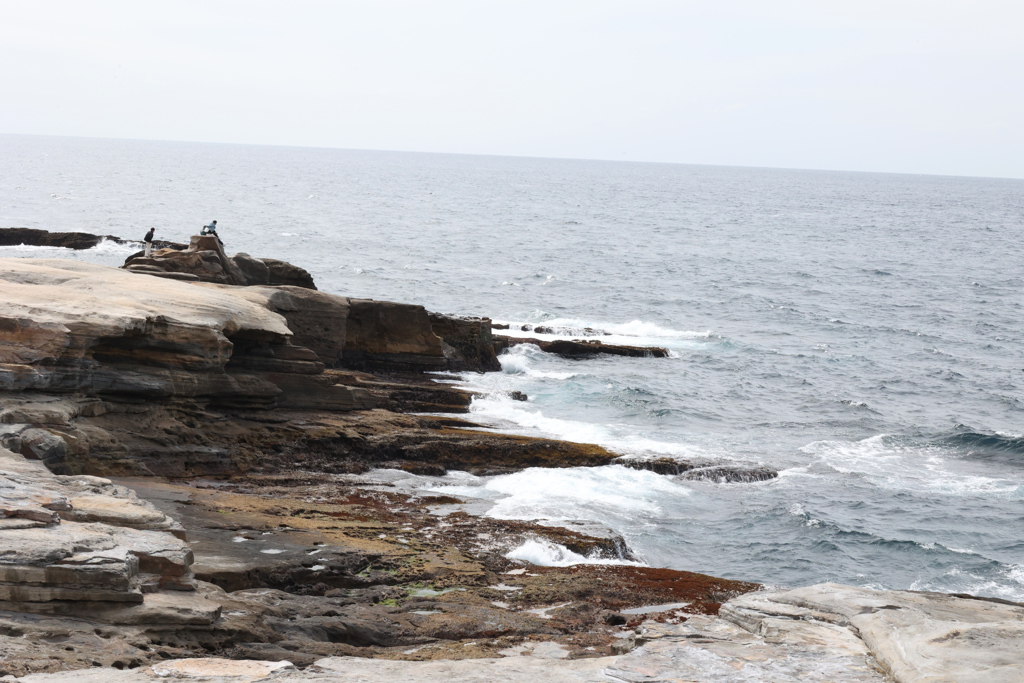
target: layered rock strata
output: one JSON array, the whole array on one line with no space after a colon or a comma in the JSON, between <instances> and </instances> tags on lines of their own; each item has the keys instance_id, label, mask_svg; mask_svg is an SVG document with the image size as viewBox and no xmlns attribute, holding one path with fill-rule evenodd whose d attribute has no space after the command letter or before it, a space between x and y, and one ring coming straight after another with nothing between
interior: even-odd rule
<instances>
[{"instance_id":1,"label":"layered rock strata","mask_svg":"<svg viewBox=\"0 0 1024 683\"><path fill-rule=\"evenodd\" d=\"M271 300L290 297L275 290L254 292L246 288L208 288L160 278L140 278L125 271L65 260L5 259L0 270L0 390L76 394L150 400L191 399L234 408L271 408L279 404L320 405L334 409L370 408L368 395L356 389L334 385L322 377L324 365L314 351L294 344L285 318L268 307Z\"/></svg>"},{"instance_id":2,"label":"layered rock strata","mask_svg":"<svg viewBox=\"0 0 1024 683\"><path fill-rule=\"evenodd\" d=\"M682 623L647 621L625 632L617 653L572 659L566 646L543 635L503 650L500 657L419 661L387 661L350 657L317 658L301 672L288 660L274 662L234 661L212 658L164 662L126 672L112 671L105 682L148 683L171 676L217 681L279 681L310 683L324 681L391 681L425 683L482 683L486 681L580 683L653 681L815 683L1016 683L1024 678L1024 667L1019 656L1023 607L900 591L878 591L823 584L802 589L744 595L725 604L718 615L688 615ZM52 681L96 681L94 671L17 679L29 683Z\"/></svg>"},{"instance_id":3,"label":"layered rock strata","mask_svg":"<svg viewBox=\"0 0 1024 683\"><path fill-rule=\"evenodd\" d=\"M147 610L128 607L144 603L145 595L162 591L195 591L196 585L190 567L193 557L181 525L124 487L94 476L56 476L41 464L0 447L0 609L41 614L68 614L89 615L112 610L122 619L133 619Z\"/></svg>"},{"instance_id":4,"label":"layered rock strata","mask_svg":"<svg viewBox=\"0 0 1024 683\"><path fill-rule=\"evenodd\" d=\"M236 256L230 259L251 285L169 279L68 261L0 260L0 446L0 534L0 674L107 666L98 675L163 676L206 664L160 665L163 660L210 655L295 663L307 672L249 664L270 676L336 676L339 671L382 671L339 656L420 659L478 658L479 665L388 663L393 675L423 681L440 674L469 680L481 670L537 675L538 668L517 663L571 655L564 669L543 666L549 677L595 675L620 680L878 680L882 669L902 680L927 680L932 663L962 658L964 671L1017 675L1003 660L1018 643L1019 606L1004 605L976 614L977 602L931 596L916 602L899 593L878 596L836 586L742 597L757 585L643 566L592 564L540 568L512 558L531 543L584 562L637 561L619 537L571 523L562 528L478 517L486 502L402 488L421 475L441 475L452 469L487 475L525 468L612 465L616 455L596 446L492 433L468 421L436 414L467 411L470 393L426 378L424 370L495 370L489 320L433 315L421 307L332 296L304 286L264 284L261 265ZM775 474L761 469L655 462L645 466L672 475L721 481L756 481ZM968 642L983 644L974 660L956 650Z\"/></svg>"},{"instance_id":5,"label":"layered rock strata","mask_svg":"<svg viewBox=\"0 0 1024 683\"><path fill-rule=\"evenodd\" d=\"M501 365L497 358L495 341L492 335L492 322L489 318L456 316L430 313L429 317L432 330L442 341L442 348L449 370L455 372L474 371L478 372L501 371Z\"/></svg>"},{"instance_id":6,"label":"layered rock strata","mask_svg":"<svg viewBox=\"0 0 1024 683\"><path fill-rule=\"evenodd\" d=\"M345 367L358 370L392 372L410 371L416 372L447 370L447 363L440 338L433 331L427 311L421 306L369 300L349 299L350 307L345 342L343 363Z\"/></svg>"}]
</instances>

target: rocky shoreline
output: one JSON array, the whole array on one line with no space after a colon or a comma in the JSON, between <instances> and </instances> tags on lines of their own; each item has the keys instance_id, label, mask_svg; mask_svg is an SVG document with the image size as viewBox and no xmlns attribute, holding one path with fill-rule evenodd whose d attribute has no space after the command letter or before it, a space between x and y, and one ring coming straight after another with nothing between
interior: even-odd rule
<instances>
[{"instance_id":1,"label":"rocky shoreline","mask_svg":"<svg viewBox=\"0 0 1024 683\"><path fill-rule=\"evenodd\" d=\"M620 537L583 523L557 527L485 518L483 501L425 493L414 482L454 470L492 476L531 467L632 466L675 477L726 482L768 481L777 473L757 464L627 460L598 446L498 433L465 419L473 395L423 373L499 371L498 353L514 343L532 343L549 352L584 358L601 353L660 359L664 350L602 344L586 331L578 339L553 341L494 335L491 320L435 314L415 305L347 298L317 291L309 273L284 262L225 253L214 237L194 237L189 245L169 245L117 269L58 259L0 259L0 674L24 680L115 680L208 677L203 680L500 680L480 675L490 667L508 680L617 680L1021 680L1016 648L1024 642L1024 606L959 597L824 586L766 593L758 584L641 566ZM83 233L32 233L33 243L88 249ZM531 547L562 555L566 566L542 567L528 562ZM25 237L24 229L0 230L0 245ZM476 670L453 662L474 659Z\"/></svg>"}]
</instances>

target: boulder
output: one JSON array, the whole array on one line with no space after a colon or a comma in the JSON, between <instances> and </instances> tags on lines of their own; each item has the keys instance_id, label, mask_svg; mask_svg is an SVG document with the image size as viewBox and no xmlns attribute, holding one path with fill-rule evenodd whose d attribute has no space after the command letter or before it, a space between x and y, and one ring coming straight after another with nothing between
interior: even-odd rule
<instances>
[{"instance_id":1,"label":"boulder","mask_svg":"<svg viewBox=\"0 0 1024 683\"><path fill-rule=\"evenodd\" d=\"M29 428L20 433L21 452L25 457L42 461L50 467L56 466L66 458L68 451L68 445L61 437L47 430L35 428Z\"/></svg>"},{"instance_id":2,"label":"boulder","mask_svg":"<svg viewBox=\"0 0 1024 683\"><path fill-rule=\"evenodd\" d=\"M269 258L261 260L268 267L268 284L273 285L292 286L315 290L317 289L311 275L304 269L284 261Z\"/></svg>"},{"instance_id":3,"label":"boulder","mask_svg":"<svg viewBox=\"0 0 1024 683\"><path fill-rule=\"evenodd\" d=\"M442 347L449 370L454 372L469 371L484 372L501 370L501 366L496 356L492 331L492 321L488 318L463 317L431 313L429 317L432 330L442 340Z\"/></svg>"},{"instance_id":4,"label":"boulder","mask_svg":"<svg viewBox=\"0 0 1024 683\"><path fill-rule=\"evenodd\" d=\"M265 285L269 284L269 269L262 260L252 257L245 253L237 253L231 259L243 274L245 278L245 284L250 285Z\"/></svg>"}]
</instances>

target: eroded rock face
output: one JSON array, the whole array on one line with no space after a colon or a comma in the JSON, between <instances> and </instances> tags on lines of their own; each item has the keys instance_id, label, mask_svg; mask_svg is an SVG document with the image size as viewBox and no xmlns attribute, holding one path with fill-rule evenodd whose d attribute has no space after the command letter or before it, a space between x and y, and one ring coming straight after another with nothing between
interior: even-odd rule
<instances>
[{"instance_id":1,"label":"eroded rock face","mask_svg":"<svg viewBox=\"0 0 1024 683\"><path fill-rule=\"evenodd\" d=\"M430 313L430 323L433 331L442 341L442 348L450 371L457 372L469 371L484 372L502 370L496 355L492 333L492 321L488 318L463 317Z\"/></svg>"},{"instance_id":2,"label":"eroded rock face","mask_svg":"<svg viewBox=\"0 0 1024 683\"><path fill-rule=\"evenodd\" d=\"M269 269L264 262L245 253L237 253L231 259L243 274L247 285L266 285L270 284Z\"/></svg>"},{"instance_id":3,"label":"eroded rock face","mask_svg":"<svg viewBox=\"0 0 1024 683\"><path fill-rule=\"evenodd\" d=\"M268 409L280 403L342 410L367 404L365 393L317 378L325 367L313 350L293 344L287 317L335 363L336 341L333 349L327 336L344 328L345 299L309 299L303 304L301 294L270 289L201 287L162 278L140 277L127 271L64 260L4 259L0 266L0 390L136 397L147 399L196 398L239 409ZM48 444L49 437L37 434L22 445L39 457L52 458L57 443ZM312 321L328 310L335 315L318 338ZM192 259L205 252L179 252ZM307 304L316 310L303 312Z\"/></svg>"},{"instance_id":4,"label":"eroded rock face","mask_svg":"<svg viewBox=\"0 0 1024 683\"><path fill-rule=\"evenodd\" d=\"M145 594L163 590L194 591L196 586L190 567L194 558L179 524L128 489L100 477L55 475L42 465L0 447L0 609L45 614L90 614L107 609L121 609L121 605L143 603Z\"/></svg>"},{"instance_id":5,"label":"eroded rock face","mask_svg":"<svg viewBox=\"0 0 1024 683\"><path fill-rule=\"evenodd\" d=\"M268 285L292 286L316 290L316 286L312 277L306 270L287 262L269 258L262 260L268 269Z\"/></svg>"},{"instance_id":6,"label":"eroded rock face","mask_svg":"<svg viewBox=\"0 0 1024 683\"><path fill-rule=\"evenodd\" d=\"M440 338L433 332L427 310L423 306L359 299L350 299L343 362L344 367L359 370L393 372L417 372L445 370L447 365Z\"/></svg>"},{"instance_id":7,"label":"eroded rock face","mask_svg":"<svg viewBox=\"0 0 1024 683\"><path fill-rule=\"evenodd\" d=\"M292 334L292 343L313 351L321 362L328 368L341 367L347 335L347 328L350 309L348 298L301 287L283 285L271 287L249 287L243 290L234 290L236 295L258 303L268 309L283 316Z\"/></svg>"}]
</instances>

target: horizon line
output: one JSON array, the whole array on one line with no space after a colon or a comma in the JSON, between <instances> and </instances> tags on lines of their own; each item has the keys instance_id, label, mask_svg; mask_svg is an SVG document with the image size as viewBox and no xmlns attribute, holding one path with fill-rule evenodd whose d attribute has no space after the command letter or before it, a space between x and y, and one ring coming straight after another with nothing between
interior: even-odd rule
<instances>
[{"instance_id":1,"label":"horizon line","mask_svg":"<svg viewBox=\"0 0 1024 683\"><path fill-rule=\"evenodd\" d=\"M1024 177L1004 176L969 175L946 173L928 173L897 171L873 171L827 168L790 167L786 166L758 166L735 164L720 164L689 162L611 159L594 157L565 157L484 153L362 148L319 145L302 145L275 143L233 142L219 141L145 138L125 138L101 136L0 132L0 136L74 139L79 140L96 140L118 142L141 142L171 144L220 145L243 147L266 147L288 149L327 150L354 152L368 152L398 154L415 154L555 161L576 161L606 163L663 165L758 170L834 173L927 177L934 178L1024 181Z\"/></svg>"}]
</instances>

